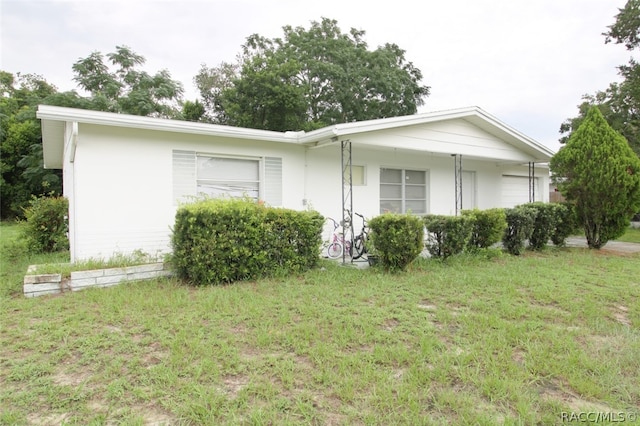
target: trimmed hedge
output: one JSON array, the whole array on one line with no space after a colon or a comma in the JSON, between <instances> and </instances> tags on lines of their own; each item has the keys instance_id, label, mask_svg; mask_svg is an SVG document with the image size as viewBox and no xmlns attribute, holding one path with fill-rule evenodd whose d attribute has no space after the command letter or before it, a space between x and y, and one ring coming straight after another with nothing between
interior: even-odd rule
<instances>
[{"instance_id":1,"label":"trimmed hedge","mask_svg":"<svg viewBox=\"0 0 640 426\"><path fill-rule=\"evenodd\" d=\"M61 196L56 197L35 197L30 200L29 205L24 211L26 219L26 225L23 230L23 237L26 243L27 248L30 252L41 253L69 250L68 227L68 200Z\"/></svg>"},{"instance_id":2,"label":"trimmed hedge","mask_svg":"<svg viewBox=\"0 0 640 426\"><path fill-rule=\"evenodd\" d=\"M424 222L427 232L427 241L426 246L430 254L434 257L446 259L450 256L461 253L466 247L471 236L473 226L473 222L469 217L463 216L428 215L424 217Z\"/></svg>"},{"instance_id":3,"label":"trimmed hedge","mask_svg":"<svg viewBox=\"0 0 640 426\"><path fill-rule=\"evenodd\" d=\"M470 219L472 224L471 235L467 245L471 250L488 248L501 241L503 235L507 225L505 211L501 208L493 208L484 210L475 209L462 211L462 216Z\"/></svg>"},{"instance_id":4,"label":"trimmed hedge","mask_svg":"<svg viewBox=\"0 0 640 426\"><path fill-rule=\"evenodd\" d=\"M535 210L536 214L534 219L532 232L529 238L529 248L533 250L541 250L545 248L560 221L559 211L554 204L539 202L534 202L521 205L523 207Z\"/></svg>"},{"instance_id":5,"label":"trimmed hedge","mask_svg":"<svg viewBox=\"0 0 640 426\"><path fill-rule=\"evenodd\" d=\"M555 207L557 216L559 220L551 235L551 240L555 246L564 247L568 236L576 234L580 231L578 226L578 222L574 205L566 202L554 203L553 206Z\"/></svg>"},{"instance_id":6,"label":"trimmed hedge","mask_svg":"<svg viewBox=\"0 0 640 426\"><path fill-rule=\"evenodd\" d=\"M520 255L525 247L525 241L530 238L532 232L537 211L533 209L522 206L516 206L518 207L505 209L506 220L507 224L502 240L504 248L510 253L514 255Z\"/></svg>"},{"instance_id":7,"label":"trimmed hedge","mask_svg":"<svg viewBox=\"0 0 640 426\"><path fill-rule=\"evenodd\" d=\"M311 268L318 263L324 217L314 211L298 211L267 207L251 200L241 199L208 199L180 207L177 212L172 238L173 252L173 262L178 276L197 285L226 283L271 275L277 272L300 272Z\"/></svg>"},{"instance_id":8,"label":"trimmed hedge","mask_svg":"<svg viewBox=\"0 0 640 426\"><path fill-rule=\"evenodd\" d=\"M371 231L369 235L376 250L380 265L385 269L394 271L403 270L414 260L419 256L423 249L424 227L422 220L419 217L407 214L386 213L375 217L368 221L369 226Z\"/></svg>"}]
</instances>

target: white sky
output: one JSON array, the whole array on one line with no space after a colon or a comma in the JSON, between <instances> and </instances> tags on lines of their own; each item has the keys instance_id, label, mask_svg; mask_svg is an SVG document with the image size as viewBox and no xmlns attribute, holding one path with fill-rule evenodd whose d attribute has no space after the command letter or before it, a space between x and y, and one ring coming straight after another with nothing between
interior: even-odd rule
<instances>
[{"instance_id":1,"label":"white sky","mask_svg":"<svg viewBox=\"0 0 640 426\"><path fill-rule=\"evenodd\" d=\"M76 89L71 68L73 63L97 50L104 54L114 51L116 45L126 45L147 59L145 68L150 74L165 68L185 87L185 99L196 99L197 93L193 80L202 63L215 67L222 61L233 62L247 36L256 33L270 38L282 36L283 25L309 27L310 22L325 17L337 20L344 33L352 27L366 31L365 39L371 49L387 42L395 43L406 51L406 58L423 72L423 84L431 86L431 92L420 112L477 105L519 131L554 149L558 148L559 127L564 120L575 115L583 94L606 89L610 82L619 81L616 66L626 63L631 55L622 45L605 44L603 35L627 0L397 0L393 1L365 0L225 0L154 0L101 1L92 0L0 0L0 67L3 71L40 74L61 90Z\"/></svg>"}]
</instances>

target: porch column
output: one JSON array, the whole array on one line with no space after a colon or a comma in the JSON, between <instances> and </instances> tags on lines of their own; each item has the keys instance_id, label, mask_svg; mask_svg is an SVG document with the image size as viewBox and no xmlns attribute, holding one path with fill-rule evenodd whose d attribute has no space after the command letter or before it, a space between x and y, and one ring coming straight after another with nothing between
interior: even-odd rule
<instances>
[{"instance_id":1,"label":"porch column","mask_svg":"<svg viewBox=\"0 0 640 426\"><path fill-rule=\"evenodd\" d=\"M345 242L350 241L350 247L353 248L353 237L352 226L353 222L352 175L352 146L350 140L342 140L341 145L342 195L342 215L343 237ZM343 258L343 263L346 263L347 259L347 245L344 243ZM349 258L351 258L351 253L349 253Z\"/></svg>"},{"instance_id":2,"label":"porch column","mask_svg":"<svg viewBox=\"0 0 640 426\"><path fill-rule=\"evenodd\" d=\"M455 215L457 216L460 212L462 210L463 202L462 177L462 154L452 154L452 157L454 157L454 164L455 186Z\"/></svg>"},{"instance_id":3,"label":"porch column","mask_svg":"<svg viewBox=\"0 0 640 426\"><path fill-rule=\"evenodd\" d=\"M530 162L528 163L529 173L528 175L529 179L529 202L534 202L535 200L535 164L534 162Z\"/></svg>"}]
</instances>

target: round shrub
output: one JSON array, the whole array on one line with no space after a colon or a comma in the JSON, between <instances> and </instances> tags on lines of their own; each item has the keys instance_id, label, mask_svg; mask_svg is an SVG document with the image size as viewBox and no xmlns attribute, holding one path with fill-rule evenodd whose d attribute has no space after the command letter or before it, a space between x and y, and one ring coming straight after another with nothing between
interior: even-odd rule
<instances>
[{"instance_id":1,"label":"round shrub","mask_svg":"<svg viewBox=\"0 0 640 426\"><path fill-rule=\"evenodd\" d=\"M371 230L369 237L370 237L378 255L379 263L383 268L392 271L403 270L414 260L419 256L423 249L424 243L424 226L420 218L412 215L406 214L385 213L379 216L372 218L368 223Z\"/></svg>"},{"instance_id":2,"label":"round shrub","mask_svg":"<svg viewBox=\"0 0 640 426\"><path fill-rule=\"evenodd\" d=\"M494 208L483 210L475 209L462 211L462 216L470 218L471 224L471 235L467 246L471 249L483 249L488 248L501 241L502 237L507 226L505 212L503 208Z\"/></svg>"},{"instance_id":3,"label":"round shrub","mask_svg":"<svg viewBox=\"0 0 640 426\"><path fill-rule=\"evenodd\" d=\"M63 197L59 196L57 197L35 197L30 200L29 205L25 210L26 223L23 229L23 237L26 243L27 248L30 252L39 253L62 251L69 249L68 230L68 200Z\"/></svg>"},{"instance_id":4,"label":"round shrub","mask_svg":"<svg viewBox=\"0 0 640 426\"><path fill-rule=\"evenodd\" d=\"M533 226L536 214L536 210L522 206L505 209L506 220L507 224L502 240L504 248L510 253L514 255L520 255L524 249L526 240L530 237L533 230Z\"/></svg>"},{"instance_id":5,"label":"round shrub","mask_svg":"<svg viewBox=\"0 0 640 426\"><path fill-rule=\"evenodd\" d=\"M424 222L427 232L427 242L426 246L428 250L433 257L444 258L461 253L466 247L471 236L472 226L472 222L469 217L457 216L428 215L424 217Z\"/></svg>"},{"instance_id":6,"label":"round shrub","mask_svg":"<svg viewBox=\"0 0 640 426\"><path fill-rule=\"evenodd\" d=\"M558 220L556 226L551 235L551 240L554 245L562 247L566 244L566 239L571 235L573 235L579 232L578 223L574 205L566 202L560 203L553 203Z\"/></svg>"},{"instance_id":7,"label":"round shrub","mask_svg":"<svg viewBox=\"0 0 640 426\"><path fill-rule=\"evenodd\" d=\"M540 202L536 202L532 203L527 203L522 206L536 211L533 223L533 228L529 240L529 245L532 250L542 250L547 244L560 220L556 206L553 204Z\"/></svg>"}]
</instances>

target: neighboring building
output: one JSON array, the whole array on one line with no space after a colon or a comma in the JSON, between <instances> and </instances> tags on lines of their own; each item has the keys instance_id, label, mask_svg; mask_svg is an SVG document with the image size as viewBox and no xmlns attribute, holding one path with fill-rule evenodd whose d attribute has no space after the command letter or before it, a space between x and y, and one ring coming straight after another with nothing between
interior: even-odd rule
<instances>
[{"instance_id":1,"label":"neighboring building","mask_svg":"<svg viewBox=\"0 0 640 426\"><path fill-rule=\"evenodd\" d=\"M140 250L151 253L170 251L170 236L177 206L200 193L242 195L261 199L270 205L298 209L313 208L328 217L342 217L343 203L369 218L387 211L446 214L456 214L460 209L508 207L534 200L549 201L549 162L553 152L477 107L335 125L311 132L275 132L40 105L37 116L42 120L44 167L64 169L64 194L69 200L70 245L72 261ZM343 179L352 183L344 190Z\"/></svg>"}]
</instances>

